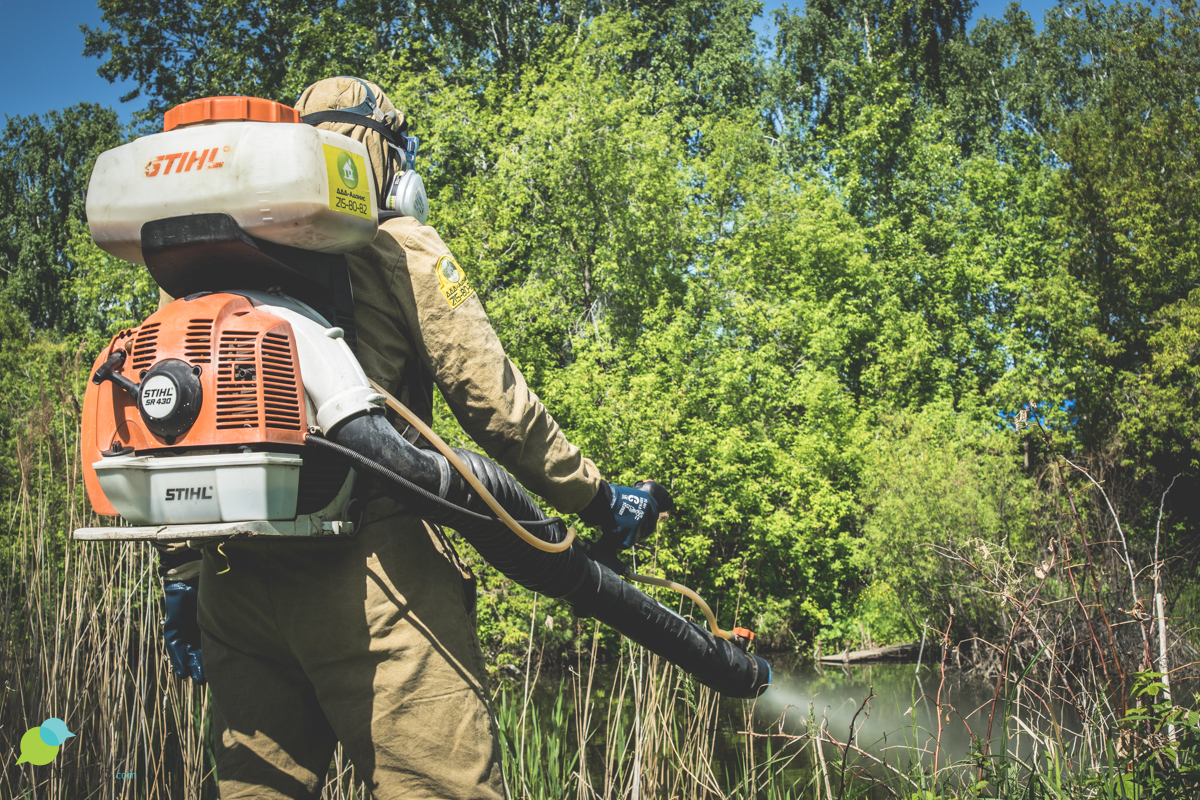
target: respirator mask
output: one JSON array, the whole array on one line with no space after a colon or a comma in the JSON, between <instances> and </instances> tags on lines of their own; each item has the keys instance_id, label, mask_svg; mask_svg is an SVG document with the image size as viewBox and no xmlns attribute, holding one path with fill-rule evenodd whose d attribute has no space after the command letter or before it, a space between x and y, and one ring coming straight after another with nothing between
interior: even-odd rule
<instances>
[{"instance_id":1,"label":"respirator mask","mask_svg":"<svg viewBox=\"0 0 1200 800\"><path fill-rule=\"evenodd\" d=\"M428 203L423 182L414 169L419 143L418 139L405 133L406 123L398 125L399 113L394 110L384 113L379 109L374 92L364 80L350 76L340 76L360 83L366 91L367 99L352 108L316 112L302 117L301 121L315 126L327 122L343 123L370 128L381 135L389 161L393 166L394 177L389 188L383 196L385 208L413 218L424 225L428 217Z\"/></svg>"},{"instance_id":2,"label":"respirator mask","mask_svg":"<svg viewBox=\"0 0 1200 800\"><path fill-rule=\"evenodd\" d=\"M419 145L417 137L408 135L403 149L388 141L388 149L396 166L395 175L390 188L385 197L385 207L416 219L421 223L425 224L428 214L428 204L422 178L415 172L414 165Z\"/></svg>"}]
</instances>

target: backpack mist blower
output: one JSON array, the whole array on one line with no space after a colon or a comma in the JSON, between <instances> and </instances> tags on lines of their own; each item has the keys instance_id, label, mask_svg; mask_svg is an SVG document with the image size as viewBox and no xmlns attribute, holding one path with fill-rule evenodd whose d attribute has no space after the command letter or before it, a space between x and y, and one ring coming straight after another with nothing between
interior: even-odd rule
<instances>
[{"instance_id":1,"label":"backpack mist blower","mask_svg":"<svg viewBox=\"0 0 1200 800\"><path fill-rule=\"evenodd\" d=\"M495 568L527 589L569 601L578 615L594 617L728 697L755 697L770 683L770 665L746 649L753 635L743 629L721 630L706 603L687 587L630 573L612 552L575 538L559 519L546 517L514 478L485 456L446 446L423 422L369 380L356 359L352 287L344 254L371 243L379 222L374 176L363 143L303 123L294 108L254 98L209 98L180 105L165 114L165 130L101 154L91 177L86 207L92 236L102 250L147 267L159 286L176 299L135 328L119 332L96 360L85 396L81 442L86 490L97 514L122 517L134 526L77 529L76 540L208 541L249 537L353 536L361 511L359 476L376 475L411 513L455 530ZM679 590L701 605L710 627L687 620L634 587L623 576ZM389 405L436 447L430 451L409 444L383 416ZM646 488L669 504L665 490L651 483Z\"/></svg>"}]
</instances>

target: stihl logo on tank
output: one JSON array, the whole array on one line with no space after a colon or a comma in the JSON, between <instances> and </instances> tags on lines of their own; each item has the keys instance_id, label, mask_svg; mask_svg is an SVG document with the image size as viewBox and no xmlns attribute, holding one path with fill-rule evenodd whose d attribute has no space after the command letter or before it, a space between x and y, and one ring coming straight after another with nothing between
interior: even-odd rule
<instances>
[{"instance_id":1,"label":"stihl logo on tank","mask_svg":"<svg viewBox=\"0 0 1200 800\"><path fill-rule=\"evenodd\" d=\"M213 486L197 487L167 488L165 495L165 501L188 500L210 500L214 498L211 493Z\"/></svg>"},{"instance_id":2,"label":"stihl logo on tank","mask_svg":"<svg viewBox=\"0 0 1200 800\"><path fill-rule=\"evenodd\" d=\"M145 171L146 177L154 177L160 175L175 174L223 167L223 162L215 160L221 148L216 147L200 151L194 151L160 155L155 157L146 165ZM230 147L223 148L228 151Z\"/></svg>"}]
</instances>

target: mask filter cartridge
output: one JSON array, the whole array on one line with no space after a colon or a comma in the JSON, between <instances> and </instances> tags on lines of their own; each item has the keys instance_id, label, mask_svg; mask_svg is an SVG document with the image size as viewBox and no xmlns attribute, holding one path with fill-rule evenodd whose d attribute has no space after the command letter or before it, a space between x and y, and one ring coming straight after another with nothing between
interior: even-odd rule
<instances>
[{"instance_id":1,"label":"mask filter cartridge","mask_svg":"<svg viewBox=\"0 0 1200 800\"><path fill-rule=\"evenodd\" d=\"M421 224L425 224L428 216L428 204L422 179L416 172L410 169L405 171L395 179L387 196L385 205L389 209L417 219Z\"/></svg>"}]
</instances>

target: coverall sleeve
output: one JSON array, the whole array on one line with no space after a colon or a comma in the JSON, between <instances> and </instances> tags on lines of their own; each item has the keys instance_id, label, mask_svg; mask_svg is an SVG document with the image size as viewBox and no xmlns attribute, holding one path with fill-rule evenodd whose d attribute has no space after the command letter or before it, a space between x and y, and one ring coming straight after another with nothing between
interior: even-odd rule
<instances>
[{"instance_id":1,"label":"coverall sleeve","mask_svg":"<svg viewBox=\"0 0 1200 800\"><path fill-rule=\"evenodd\" d=\"M411 225L401 234L404 256L396 261L392 289L405 317L411 321L416 347L460 425L489 455L516 476L519 481L564 514L580 510L594 498L602 481L597 467L571 443L505 352L476 294L469 287L469 279L432 227Z\"/></svg>"}]
</instances>

